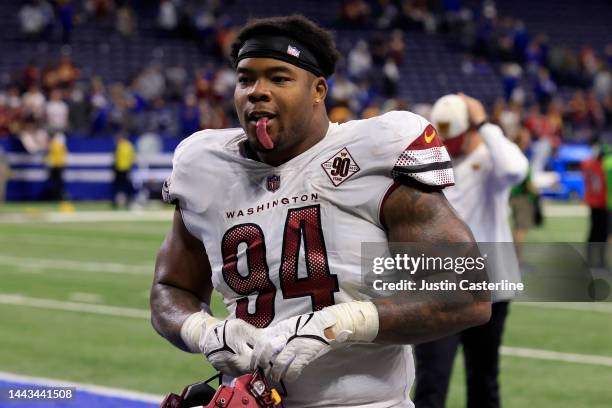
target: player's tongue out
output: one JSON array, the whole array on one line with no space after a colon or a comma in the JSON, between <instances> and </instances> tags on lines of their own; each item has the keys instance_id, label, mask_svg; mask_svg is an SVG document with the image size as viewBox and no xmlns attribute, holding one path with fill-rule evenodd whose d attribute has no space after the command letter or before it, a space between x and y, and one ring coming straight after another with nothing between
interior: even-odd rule
<instances>
[{"instance_id":1,"label":"player's tongue out","mask_svg":"<svg viewBox=\"0 0 612 408\"><path fill-rule=\"evenodd\" d=\"M267 124L269 119L266 117L261 117L257 122L256 126L256 130L257 138L261 145L266 149L270 150L274 148L274 144L267 131Z\"/></svg>"}]
</instances>

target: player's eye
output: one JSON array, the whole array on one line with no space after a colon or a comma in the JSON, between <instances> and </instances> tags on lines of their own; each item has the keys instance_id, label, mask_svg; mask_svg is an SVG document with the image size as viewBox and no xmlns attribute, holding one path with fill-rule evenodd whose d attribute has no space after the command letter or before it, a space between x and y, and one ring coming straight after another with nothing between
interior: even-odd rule
<instances>
[{"instance_id":1,"label":"player's eye","mask_svg":"<svg viewBox=\"0 0 612 408\"><path fill-rule=\"evenodd\" d=\"M246 76L239 76L237 80L239 84L247 84L251 82L252 82L251 78L250 78Z\"/></svg>"},{"instance_id":2,"label":"player's eye","mask_svg":"<svg viewBox=\"0 0 612 408\"><path fill-rule=\"evenodd\" d=\"M290 81L290 78L282 76L275 76L271 78L274 83L277 83L282 84L287 82Z\"/></svg>"}]
</instances>

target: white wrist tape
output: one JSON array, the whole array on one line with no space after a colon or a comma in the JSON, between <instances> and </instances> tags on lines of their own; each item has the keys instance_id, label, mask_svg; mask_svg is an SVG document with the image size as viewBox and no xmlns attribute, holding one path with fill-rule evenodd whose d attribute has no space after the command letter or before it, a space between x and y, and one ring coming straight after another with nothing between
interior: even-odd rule
<instances>
[{"instance_id":1,"label":"white wrist tape","mask_svg":"<svg viewBox=\"0 0 612 408\"><path fill-rule=\"evenodd\" d=\"M330 306L324 309L333 313L336 318L336 323L330 328L339 342L347 341L358 342L371 342L376 338L379 328L379 318L377 308L372 302L366 301L354 301Z\"/></svg>"},{"instance_id":2,"label":"white wrist tape","mask_svg":"<svg viewBox=\"0 0 612 408\"><path fill-rule=\"evenodd\" d=\"M214 325L220 321L204 311L200 311L190 315L183 323L181 327L180 334L181 338L187 347L192 352L197 353L201 352L199 345L200 338L207 327Z\"/></svg>"}]
</instances>

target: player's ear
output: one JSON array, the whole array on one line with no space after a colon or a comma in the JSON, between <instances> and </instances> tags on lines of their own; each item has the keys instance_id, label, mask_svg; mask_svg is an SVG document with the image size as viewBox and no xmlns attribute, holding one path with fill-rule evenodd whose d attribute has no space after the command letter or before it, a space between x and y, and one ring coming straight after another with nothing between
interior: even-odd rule
<instances>
[{"instance_id":1,"label":"player's ear","mask_svg":"<svg viewBox=\"0 0 612 408\"><path fill-rule=\"evenodd\" d=\"M328 91L328 86L326 81L324 77L316 77L313 82L314 102L316 104L322 103L325 99Z\"/></svg>"}]
</instances>

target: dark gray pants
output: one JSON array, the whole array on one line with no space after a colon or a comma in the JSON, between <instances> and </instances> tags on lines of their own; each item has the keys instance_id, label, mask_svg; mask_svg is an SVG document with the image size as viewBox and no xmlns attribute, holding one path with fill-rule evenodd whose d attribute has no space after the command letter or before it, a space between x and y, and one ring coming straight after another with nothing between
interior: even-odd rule
<instances>
[{"instance_id":1,"label":"dark gray pants","mask_svg":"<svg viewBox=\"0 0 612 408\"><path fill-rule=\"evenodd\" d=\"M417 408L444 408L454 359L459 343L463 346L464 357L467 385L467 408L500 408L500 397L498 380L499 364L499 353L505 321L508 311L509 302L497 302L492 305L492 315L490 321L483 325L474 327L454 335L415 346L416 370L416 387L414 401Z\"/></svg>"}]
</instances>

